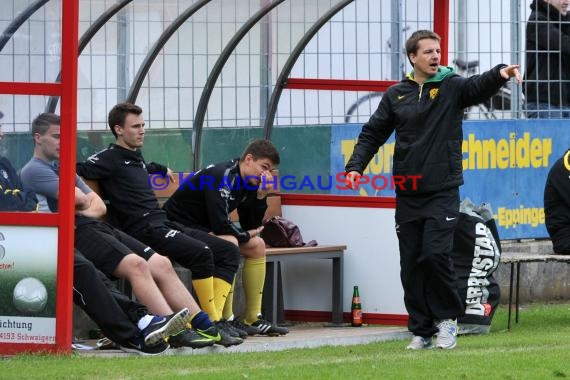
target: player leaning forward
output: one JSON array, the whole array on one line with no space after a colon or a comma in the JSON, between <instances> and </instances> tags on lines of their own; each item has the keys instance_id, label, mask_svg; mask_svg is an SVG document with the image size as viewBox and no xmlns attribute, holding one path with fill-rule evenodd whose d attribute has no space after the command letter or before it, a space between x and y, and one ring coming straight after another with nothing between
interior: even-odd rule
<instances>
[{"instance_id":1,"label":"player leaning forward","mask_svg":"<svg viewBox=\"0 0 570 380\"><path fill-rule=\"evenodd\" d=\"M375 112L363 127L353 152L346 166L347 178L353 187L358 185L358 179L374 155L395 129L396 139L393 163L393 174L406 177L406 181L396 189L396 231L399 241L402 286L404 290L404 301L409 317L408 327L414 336L407 349L432 348L432 336L437 335L437 348L450 349L456 347L457 317L464 313L464 306L454 286L455 274L450 256L454 232L459 216L459 186L463 184L462 165L462 123L464 108L480 103L493 95L512 77L521 82L518 65L498 65L486 72L467 78L456 75L450 67L440 66L441 53L439 36L432 31L421 30L413 33L406 43L406 52L413 69L404 80L388 89Z\"/></svg>"}]
</instances>

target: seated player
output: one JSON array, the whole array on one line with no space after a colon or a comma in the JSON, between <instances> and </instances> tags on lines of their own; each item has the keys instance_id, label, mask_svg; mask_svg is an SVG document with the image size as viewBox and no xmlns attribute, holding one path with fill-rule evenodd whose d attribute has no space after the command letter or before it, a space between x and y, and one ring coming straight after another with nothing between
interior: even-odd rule
<instances>
[{"instance_id":1,"label":"seated player","mask_svg":"<svg viewBox=\"0 0 570 380\"><path fill-rule=\"evenodd\" d=\"M105 199L108 203L108 217L113 225L167 256L192 272L192 283L201 307L211 318L228 344L239 344L243 342L238 332L232 329L221 317L221 312L239 264L239 251L235 245L201 230L187 228L169 220L161 208L149 182L149 173L172 173L165 166L145 161L140 150L144 141L144 121L140 107L129 103L120 103L113 107L108 116L109 126L117 142L83 162L77 164L77 173L84 178L98 181Z\"/></svg>"},{"instance_id":2,"label":"seated player","mask_svg":"<svg viewBox=\"0 0 570 380\"><path fill-rule=\"evenodd\" d=\"M6 156L8 147L2 131L2 126L0 123L0 211L20 211L22 212L37 211L37 200L34 192L24 191L19 177L15 169L12 164ZM3 113L0 111L0 119L3 119Z\"/></svg>"},{"instance_id":3,"label":"seated player","mask_svg":"<svg viewBox=\"0 0 570 380\"><path fill-rule=\"evenodd\" d=\"M76 209L76 247L91 261L109 277L120 277L128 279L137 298L148 307L151 312L158 315L171 315L174 309L188 308L190 312L190 324L196 331L189 329L169 339L173 347L187 347L198 348L211 345L222 340L206 313L200 309L186 288L181 282L168 259L156 253L152 249L106 223L96 219L105 213L106 208L100 197L88 188L80 178L76 177L75 199ZM59 181L57 167L52 166L59 158L59 146L60 120L58 115L44 113L35 118L32 124L32 133L35 145L34 156L22 169L22 180L26 188L35 191L40 201L40 212L57 212Z\"/></svg>"},{"instance_id":4,"label":"seated player","mask_svg":"<svg viewBox=\"0 0 570 380\"><path fill-rule=\"evenodd\" d=\"M172 336L176 336L186 329L186 320L188 316L188 309L184 308L177 313L169 316L159 316L151 315L145 306L132 300L112 286L106 276L95 268L79 251L75 250L74 255L74 274L73 295L74 303L83 309L86 313L101 329L105 336L120 345L121 349L128 352L133 352L145 355L156 355L165 352L168 348L167 340Z\"/></svg>"},{"instance_id":5,"label":"seated player","mask_svg":"<svg viewBox=\"0 0 570 380\"><path fill-rule=\"evenodd\" d=\"M233 319L234 327L244 330L249 334L282 335L289 333L287 329L271 323L261 316L262 296L266 272L266 244L259 235L262 229L262 220L267 208L266 197L272 191L274 179L272 173L280 162L279 152L269 140L257 139L248 145L240 158L207 166L187 179L187 183L181 185L163 207L170 219L186 226L210 232L239 246L240 252L245 258L243 269L243 284L246 301L246 312L243 320ZM223 318L233 318L232 297L228 297L224 310ZM239 226L231 221L230 213L237 209L239 217Z\"/></svg>"}]
</instances>

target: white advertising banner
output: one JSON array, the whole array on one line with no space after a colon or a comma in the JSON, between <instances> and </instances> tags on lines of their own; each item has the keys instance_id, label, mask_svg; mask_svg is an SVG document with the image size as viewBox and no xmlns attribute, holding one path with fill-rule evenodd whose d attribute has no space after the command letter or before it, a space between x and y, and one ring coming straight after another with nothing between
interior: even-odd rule
<instances>
[{"instance_id":1,"label":"white advertising banner","mask_svg":"<svg viewBox=\"0 0 570 380\"><path fill-rule=\"evenodd\" d=\"M56 288L57 270L58 232L57 227L17 226L0 226L0 343L27 343L50 344L55 343Z\"/></svg>"},{"instance_id":2,"label":"white advertising banner","mask_svg":"<svg viewBox=\"0 0 570 380\"><path fill-rule=\"evenodd\" d=\"M55 318L29 317L0 317L0 343L23 343L46 344L55 344Z\"/></svg>"}]
</instances>

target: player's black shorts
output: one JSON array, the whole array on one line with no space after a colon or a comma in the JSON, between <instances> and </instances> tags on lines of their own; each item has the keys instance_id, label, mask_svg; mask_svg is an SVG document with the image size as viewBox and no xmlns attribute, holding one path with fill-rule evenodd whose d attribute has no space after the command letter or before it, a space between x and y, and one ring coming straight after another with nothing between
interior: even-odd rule
<instances>
[{"instance_id":1,"label":"player's black shorts","mask_svg":"<svg viewBox=\"0 0 570 380\"><path fill-rule=\"evenodd\" d=\"M231 284L238 269L240 256L238 247L229 242L203 231L188 228L178 223L166 220L144 220L133 229L133 235L142 242L150 245L159 253L168 257L182 266L191 270L193 279L202 279L212 276L220 278Z\"/></svg>"},{"instance_id":2,"label":"player's black shorts","mask_svg":"<svg viewBox=\"0 0 570 380\"><path fill-rule=\"evenodd\" d=\"M100 221L101 222L80 225L76 227L75 234L75 247L100 270L109 277L113 278L113 272L126 255L134 253L148 261L153 254L156 253L153 249L127 234L113 227L108 223Z\"/></svg>"}]
</instances>

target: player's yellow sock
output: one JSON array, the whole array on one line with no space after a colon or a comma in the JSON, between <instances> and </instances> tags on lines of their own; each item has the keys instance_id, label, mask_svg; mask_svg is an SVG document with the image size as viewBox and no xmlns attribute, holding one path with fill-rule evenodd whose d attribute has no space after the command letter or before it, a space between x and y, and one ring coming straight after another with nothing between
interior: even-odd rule
<instances>
[{"instance_id":1,"label":"player's yellow sock","mask_svg":"<svg viewBox=\"0 0 570 380\"><path fill-rule=\"evenodd\" d=\"M266 257L264 256L260 258L247 258L244 260L243 271L243 284L246 302L245 323L250 324L258 320L258 315L261 311L261 307L266 270Z\"/></svg>"},{"instance_id":2,"label":"player's yellow sock","mask_svg":"<svg viewBox=\"0 0 570 380\"><path fill-rule=\"evenodd\" d=\"M224 280L215 276L213 280L214 297L214 301L216 309L217 315L221 317L224 307L227 302L227 298L231 288L232 288L232 284L231 284Z\"/></svg>"},{"instance_id":3,"label":"player's yellow sock","mask_svg":"<svg viewBox=\"0 0 570 380\"><path fill-rule=\"evenodd\" d=\"M212 321L217 321L220 319L216 309L215 303L214 288L214 278L212 277L201 279L193 279L192 283L202 310L206 312L209 316Z\"/></svg>"},{"instance_id":4,"label":"player's yellow sock","mask_svg":"<svg viewBox=\"0 0 570 380\"><path fill-rule=\"evenodd\" d=\"M233 300L235 284L235 278L227 295L226 301L224 305L223 310L221 314L223 319L229 320L232 317L233 313Z\"/></svg>"}]
</instances>

